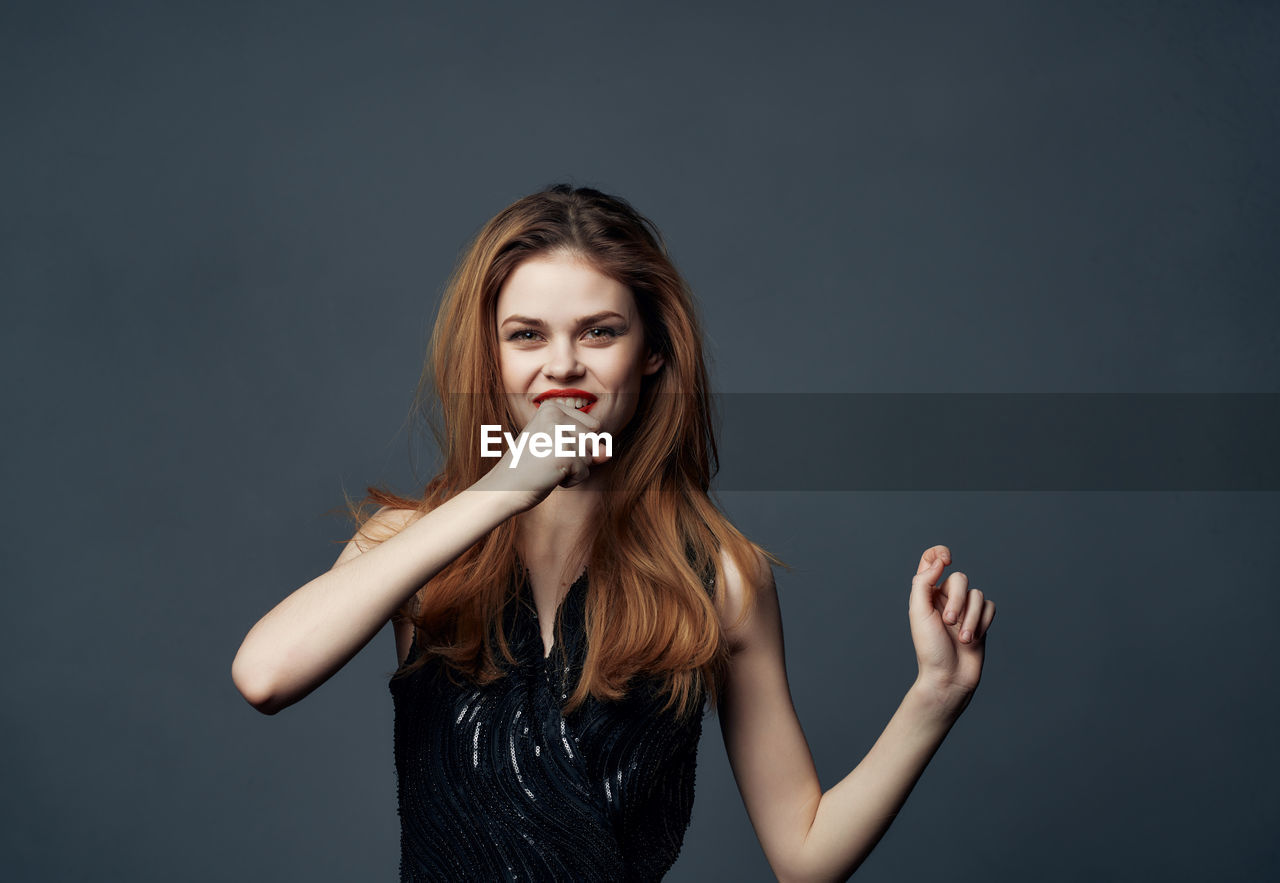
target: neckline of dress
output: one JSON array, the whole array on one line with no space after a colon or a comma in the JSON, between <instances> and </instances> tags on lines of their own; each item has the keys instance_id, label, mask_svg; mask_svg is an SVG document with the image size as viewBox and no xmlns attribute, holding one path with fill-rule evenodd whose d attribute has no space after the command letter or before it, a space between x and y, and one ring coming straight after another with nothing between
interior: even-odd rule
<instances>
[{"instance_id":1,"label":"neckline of dress","mask_svg":"<svg viewBox=\"0 0 1280 883\"><path fill-rule=\"evenodd\" d=\"M560 622L562 610L586 582L590 565L584 565L580 573L556 604L552 616L552 643L549 651L543 646L540 622L528 569L517 557L517 571L521 600L528 609L534 622L534 630L539 656L544 662L549 661L558 649L562 649L561 642L557 640L557 626Z\"/></svg>"},{"instance_id":2,"label":"neckline of dress","mask_svg":"<svg viewBox=\"0 0 1280 883\"><path fill-rule=\"evenodd\" d=\"M529 570L517 556L516 561L516 575L522 592L527 589L532 596L532 587ZM557 610L568 597L588 576L589 565L584 564L578 575L569 586L564 595L557 603Z\"/></svg>"}]
</instances>

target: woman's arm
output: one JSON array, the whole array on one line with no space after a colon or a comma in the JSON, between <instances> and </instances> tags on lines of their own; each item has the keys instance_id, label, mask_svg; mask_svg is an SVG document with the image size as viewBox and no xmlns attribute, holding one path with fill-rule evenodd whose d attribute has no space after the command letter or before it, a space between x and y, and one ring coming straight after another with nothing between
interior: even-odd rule
<instances>
[{"instance_id":1,"label":"woman's arm","mask_svg":"<svg viewBox=\"0 0 1280 883\"><path fill-rule=\"evenodd\" d=\"M413 521L389 539L364 552L359 533L348 542L332 568L294 591L254 625L245 638L232 664L232 677L241 694L258 710L271 715L304 698L341 668L362 649L412 595L453 560L500 523L522 509L515 496L505 491L467 490ZM418 513L382 509L370 519L379 528L394 529L410 521Z\"/></svg>"},{"instance_id":2,"label":"woman's arm","mask_svg":"<svg viewBox=\"0 0 1280 883\"><path fill-rule=\"evenodd\" d=\"M881 839L973 691L954 676L944 682L929 659L869 754L841 781L823 794L809 748L793 707L786 676L780 611L771 571L762 557L753 575L756 601L742 626L729 632L733 655L720 713L726 750L748 812L767 859L780 880L843 880L853 873ZM944 599L934 611L941 625L943 612L959 609L963 615L954 628L956 642L962 627L970 628L979 636L962 647L962 652L981 653L982 639L994 610L988 616L978 594L977 620L969 616L973 598L963 599L964 583L958 585L954 573L949 585L951 604ZM932 562L913 581L912 616L918 654L923 647L934 651L916 617L928 618L923 607L939 589L925 584L935 571ZM725 623L733 622L741 607L743 577L725 556L726 600Z\"/></svg>"},{"instance_id":3,"label":"woman's arm","mask_svg":"<svg viewBox=\"0 0 1280 883\"><path fill-rule=\"evenodd\" d=\"M271 715L303 698L343 667L422 586L501 522L536 505L558 486L569 487L587 480L592 465L608 458L585 453L579 455L524 458L517 468L510 450L470 488L419 518L416 512L377 512L377 527L400 531L365 553L359 542L360 532L348 543L332 568L286 597L249 630L232 664L232 678L242 695L258 710ZM582 431L597 431L601 425L598 419L553 400L530 420L523 433L552 432L561 422Z\"/></svg>"}]
</instances>

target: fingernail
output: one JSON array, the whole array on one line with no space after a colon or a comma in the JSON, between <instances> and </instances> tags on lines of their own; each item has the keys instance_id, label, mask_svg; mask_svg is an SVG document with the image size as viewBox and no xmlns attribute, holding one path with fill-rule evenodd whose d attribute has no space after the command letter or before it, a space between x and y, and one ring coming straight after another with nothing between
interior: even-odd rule
<instances>
[{"instance_id":1,"label":"fingernail","mask_svg":"<svg viewBox=\"0 0 1280 883\"><path fill-rule=\"evenodd\" d=\"M949 610L946 614L946 621L951 624L955 624L958 618L956 613Z\"/></svg>"},{"instance_id":2,"label":"fingernail","mask_svg":"<svg viewBox=\"0 0 1280 883\"><path fill-rule=\"evenodd\" d=\"M964 642L968 642L971 640L972 634L970 630L964 630L961 634L961 640Z\"/></svg>"}]
</instances>

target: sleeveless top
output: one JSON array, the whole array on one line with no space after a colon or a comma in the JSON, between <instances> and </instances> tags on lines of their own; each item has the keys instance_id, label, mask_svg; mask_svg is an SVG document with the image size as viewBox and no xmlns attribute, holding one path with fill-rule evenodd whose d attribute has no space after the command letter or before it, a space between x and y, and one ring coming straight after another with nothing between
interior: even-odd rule
<instances>
[{"instance_id":1,"label":"sleeveless top","mask_svg":"<svg viewBox=\"0 0 1280 883\"><path fill-rule=\"evenodd\" d=\"M389 681L394 707L394 745L401 838L400 880L638 881L659 880L676 860L691 816L698 745L702 729L702 707L684 720L660 712L664 699L654 679L636 679L619 702L602 702L590 697L566 718L560 707L576 685L586 650L585 619L586 571L574 582L557 611L560 629L546 658L528 577L522 570L504 612L504 627L516 666L497 659L506 676L479 688L436 657L413 674ZM405 663L422 653L415 636Z\"/></svg>"}]
</instances>

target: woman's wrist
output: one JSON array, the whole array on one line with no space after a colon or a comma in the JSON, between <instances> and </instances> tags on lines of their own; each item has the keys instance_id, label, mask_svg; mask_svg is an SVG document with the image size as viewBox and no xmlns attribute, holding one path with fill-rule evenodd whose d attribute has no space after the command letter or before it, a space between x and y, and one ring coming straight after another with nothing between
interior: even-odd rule
<instances>
[{"instance_id":1,"label":"woman's wrist","mask_svg":"<svg viewBox=\"0 0 1280 883\"><path fill-rule=\"evenodd\" d=\"M924 676L918 675L909 692L917 697L923 707L927 708L941 717L956 719L961 715L972 697L972 691L965 691Z\"/></svg>"},{"instance_id":2,"label":"woman's wrist","mask_svg":"<svg viewBox=\"0 0 1280 883\"><path fill-rule=\"evenodd\" d=\"M494 480L492 470L474 483L465 493L474 495L477 500L487 506L492 506L497 510L499 523L532 507L537 501L536 496L528 490L506 486Z\"/></svg>"}]
</instances>

